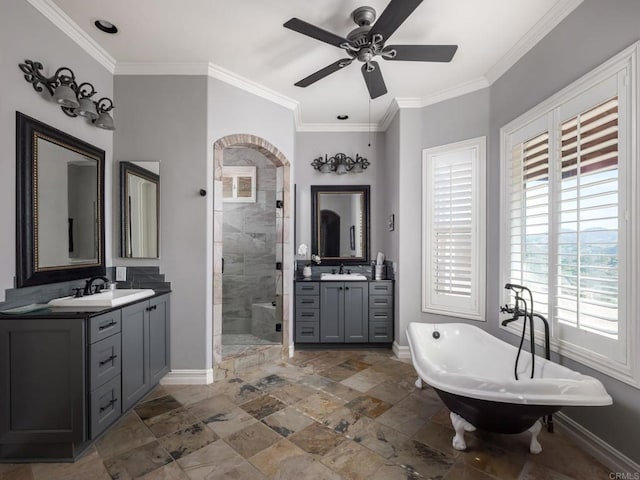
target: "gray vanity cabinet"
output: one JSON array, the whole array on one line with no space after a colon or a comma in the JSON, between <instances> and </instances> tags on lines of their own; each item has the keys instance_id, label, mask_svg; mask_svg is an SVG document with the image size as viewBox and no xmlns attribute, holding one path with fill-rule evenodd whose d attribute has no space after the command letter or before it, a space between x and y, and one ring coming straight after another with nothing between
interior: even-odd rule
<instances>
[{"instance_id":1,"label":"gray vanity cabinet","mask_svg":"<svg viewBox=\"0 0 640 480\"><path fill-rule=\"evenodd\" d=\"M26 443L37 448L39 456L57 455L64 457L73 456L73 445L86 441L88 433L85 424L87 413L86 398L85 328L82 319L62 319L53 321L46 319L11 319L0 321L0 458L24 459L24 447Z\"/></svg>"},{"instance_id":2,"label":"gray vanity cabinet","mask_svg":"<svg viewBox=\"0 0 640 480\"><path fill-rule=\"evenodd\" d=\"M169 296L165 295L146 302L140 302L122 309L122 362L123 366L122 381L122 410L126 411L144 396L160 379L169 370L169 325L168 310Z\"/></svg>"},{"instance_id":3,"label":"gray vanity cabinet","mask_svg":"<svg viewBox=\"0 0 640 480\"><path fill-rule=\"evenodd\" d=\"M294 335L295 343L393 343L394 322L393 317L393 280L373 281L347 281L343 282L302 280L295 283L295 312Z\"/></svg>"},{"instance_id":4,"label":"gray vanity cabinet","mask_svg":"<svg viewBox=\"0 0 640 480\"><path fill-rule=\"evenodd\" d=\"M360 343L368 341L368 282L360 282L351 281L347 282L320 282L320 343Z\"/></svg>"},{"instance_id":5,"label":"gray vanity cabinet","mask_svg":"<svg viewBox=\"0 0 640 480\"><path fill-rule=\"evenodd\" d=\"M151 390L169 369L169 294L164 294L141 302L104 312L72 312L67 315L55 311L18 316L0 315L0 461L73 460L126 411Z\"/></svg>"}]
</instances>

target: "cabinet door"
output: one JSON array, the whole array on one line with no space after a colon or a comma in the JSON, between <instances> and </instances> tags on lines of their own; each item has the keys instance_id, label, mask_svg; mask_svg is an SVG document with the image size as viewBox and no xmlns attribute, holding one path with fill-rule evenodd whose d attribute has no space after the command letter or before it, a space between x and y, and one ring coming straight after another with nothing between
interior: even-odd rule
<instances>
[{"instance_id":1,"label":"cabinet door","mask_svg":"<svg viewBox=\"0 0 640 480\"><path fill-rule=\"evenodd\" d=\"M331 343L344 342L344 286L343 282L322 282L320 288L320 343Z\"/></svg>"},{"instance_id":2,"label":"cabinet door","mask_svg":"<svg viewBox=\"0 0 640 480\"><path fill-rule=\"evenodd\" d=\"M369 289L368 282L344 282L344 330L345 342L368 342L369 338L368 331L369 318L368 317L368 309Z\"/></svg>"},{"instance_id":3,"label":"cabinet door","mask_svg":"<svg viewBox=\"0 0 640 480\"><path fill-rule=\"evenodd\" d=\"M149 330L149 302L140 302L122 309L122 412L126 411L131 407L143 396L147 393L151 385L149 371L149 343L147 339Z\"/></svg>"},{"instance_id":4,"label":"cabinet door","mask_svg":"<svg viewBox=\"0 0 640 480\"><path fill-rule=\"evenodd\" d=\"M169 296L165 295L150 300L149 311L149 355L150 377L152 385L157 384L164 375L169 371L170 359L170 347Z\"/></svg>"},{"instance_id":5,"label":"cabinet door","mask_svg":"<svg viewBox=\"0 0 640 480\"><path fill-rule=\"evenodd\" d=\"M78 443L87 440L86 416L85 347L84 319L17 319L13 320L0 320L0 398L0 443L9 449L7 444L22 444L24 450L26 444L53 444Z\"/></svg>"}]
</instances>

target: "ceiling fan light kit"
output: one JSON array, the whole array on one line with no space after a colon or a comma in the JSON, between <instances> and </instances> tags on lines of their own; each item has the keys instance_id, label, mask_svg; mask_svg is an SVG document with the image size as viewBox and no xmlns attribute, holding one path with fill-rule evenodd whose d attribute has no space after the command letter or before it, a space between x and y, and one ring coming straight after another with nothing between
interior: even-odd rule
<instances>
[{"instance_id":1,"label":"ceiling fan light kit","mask_svg":"<svg viewBox=\"0 0 640 480\"><path fill-rule=\"evenodd\" d=\"M353 21L359 26L348 34L345 38L308 23L295 17L284 23L284 27L342 49L351 58L343 58L294 83L300 87L306 87L349 65L355 60L364 64L361 69L371 100L388 93L379 64L373 59L378 56L385 60L398 61L450 62L458 49L457 45L386 45L386 41L420 4L423 0L391 0L376 22L376 10L368 6L359 7L351 14Z\"/></svg>"}]
</instances>

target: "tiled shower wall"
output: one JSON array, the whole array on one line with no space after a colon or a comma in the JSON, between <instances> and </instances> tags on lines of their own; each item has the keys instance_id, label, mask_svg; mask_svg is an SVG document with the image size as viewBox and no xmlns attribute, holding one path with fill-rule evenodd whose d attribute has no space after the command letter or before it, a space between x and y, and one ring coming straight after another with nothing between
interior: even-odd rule
<instances>
[{"instance_id":1,"label":"tiled shower wall","mask_svg":"<svg viewBox=\"0 0 640 480\"><path fill-rule=\"evenodd\" d=\"M257 193L255 203L223 203L223 254L224 262L222 310L223 316L222 333L227 334L251 333L251 325L252 303L270 303L276 299L276 191L277 183L276 166L260 152L249 148L225 148L223 162L224 166L256 166Z\"/></svg>"}]
</instances>

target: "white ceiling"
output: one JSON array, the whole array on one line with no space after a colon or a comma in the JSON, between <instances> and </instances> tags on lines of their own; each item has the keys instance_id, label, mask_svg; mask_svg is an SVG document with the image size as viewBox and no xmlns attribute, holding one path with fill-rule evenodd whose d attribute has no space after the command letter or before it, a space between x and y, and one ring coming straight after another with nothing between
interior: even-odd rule
<instances>
[{"instance_id":1,"label":"white ceiling","mask_svg":"<svg viewBox=\"0 0 640 480\"><path fill-rule=\"evenodd\" d=\"M47 9L68 24L66 30L82 30L78 35L111 62L115 62L115 73L191 71L199 64L219 72L243 85L299 109L298 125L299 129L332 128L357 130L368 128L369 96L357 62L306 88L294 87L295 82L345 56L341 50L283 27L283 23L294 16L344 37L355 26L350 17L352 10L363 5L370 5L381 15L389 0L69 0L28 0L42 11ZM460 47L451 63L391 62L379 60L388 90L387 94L371 102L371 123L380 125L394 98L414 106L427 104L486 86L494 80L579 4L580 0L425 0L389 40L389 44L456 44ZM115 35L106 35L92 26L95 19L105 19L117 25L120 31ZM350 118L345 122L336 121L337 114L347 114Z\"/></svg>"}]
</instances>

